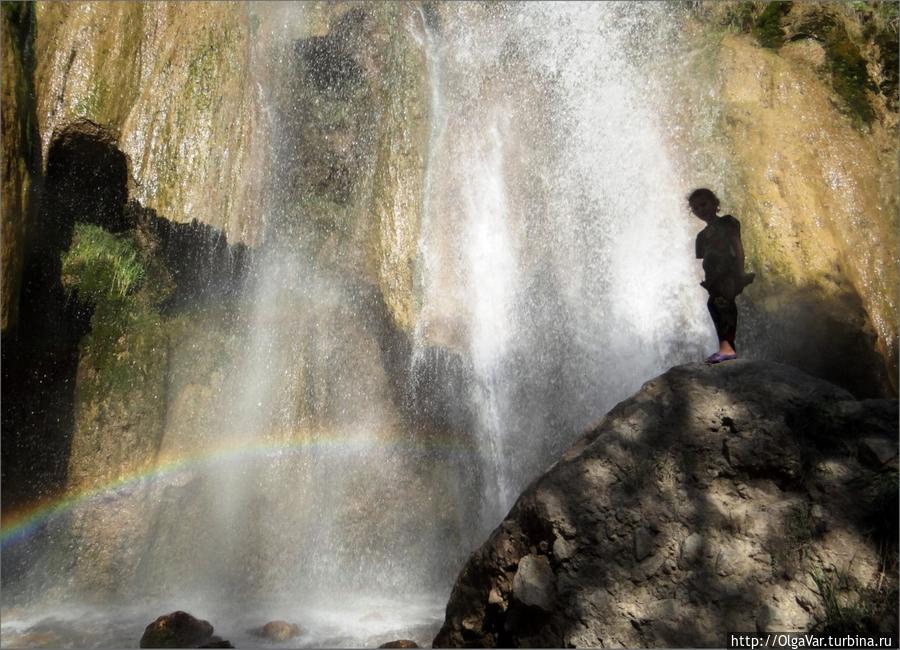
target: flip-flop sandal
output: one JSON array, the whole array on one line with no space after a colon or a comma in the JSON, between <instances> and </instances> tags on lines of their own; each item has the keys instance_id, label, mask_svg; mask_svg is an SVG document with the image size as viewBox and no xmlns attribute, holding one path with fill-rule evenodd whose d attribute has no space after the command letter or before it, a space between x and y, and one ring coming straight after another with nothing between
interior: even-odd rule
<instances>
[{"instance_id":1,"label":"flip-flop sandal","mask_svg":"<svg viewBox=\"0 0 900 650\"><path fill-rule=\"evenodd\" d=\"M724 355L717 352L712 355L707 359L707 363L711 365L720 363L725 361L734 360L737 358L737 354L730 354Z\"/></svg>"}]
</instances>

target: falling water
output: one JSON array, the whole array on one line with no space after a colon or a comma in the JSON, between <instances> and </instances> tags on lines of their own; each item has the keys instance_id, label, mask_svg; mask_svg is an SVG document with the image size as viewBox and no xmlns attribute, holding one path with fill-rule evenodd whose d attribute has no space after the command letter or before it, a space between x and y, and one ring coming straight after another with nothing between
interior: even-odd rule
<instances>
[{"instance_id":1,"label":"falling water","mask_svg":"<svg viewBox=\"0 0 900 650\"><path fill-rule=\"evenodd\" d=\"M673 22L669 7L651 4L538 3L484 8L458 6L449 16L434 48L443 74L432 78L443 105L437 116L439 139L429 172L433 177L423 234L422 263L431 275L425 280L421 329L460 346L474 371L468 392L476 413L475 427L485 476L481 529L490 530L508 510L519 491L587 424L656 373L699 352L690 342L701 340L709 328L696 304L703 304L690 254L691 228L682 210L684 190L664 138L664 116L659 114L665 85L648 75L652 57L665 56Z\"/></svg>"},{"instance_id":2,"label":"falling water","mask_svg":"<svg viewBox=\"0 0 900 650\"><path fill-rule=\"evenodd\" d=\"M429 641L462 560L504 516L524 486L550 464L587 424L666 367L696 356L708 329L691 254L692 228L683 210L683 182L665 142L665 85L648 71L655 58L668 56L673 32L669 6L643 3L453 4L421 10L419 24L394 27L417 30L427 54L430 124L416 268L416 316L405 364L391 361L402 351L385 348L386 306L377 291L361 280L346 257L329 257L317 223L292 185L299 169L300 145L283 136L308 108L283 95L290 87L291 41L305 34L305 5L270 8L282 41L257 54L273 132L272 204L266 214L266 240L255 257L233 338L223 352L216 393L202 412L171 410L160 458L214 458L131 488L115 508L130 515L133 550L108 560L129 577L118 592L145 624L164 610L183 608L208 618L238 645L253 645L245 630L272 617L296 620L309 630L302 643L360 645L405 634ZM88 516L112 506L88 502ZM63 601L76 586L69 581L60 591ZM159 610L139 606L147 596Z\"/></svg>"}]
</instances>

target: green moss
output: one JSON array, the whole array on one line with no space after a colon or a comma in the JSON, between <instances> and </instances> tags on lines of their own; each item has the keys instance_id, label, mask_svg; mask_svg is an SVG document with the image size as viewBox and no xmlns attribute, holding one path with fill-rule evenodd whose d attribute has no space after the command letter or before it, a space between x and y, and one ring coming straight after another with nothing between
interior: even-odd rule
<instances>
[{"instance_id":1,"label":"green moss","mask_svg":"<svg viewBox=\"0 0 900 650\"><path fill-rule=\"evenodd\" d=\"M762 13L753 22L752 32L762 46L773 49L779 49L784 43L785 33L781 25L781 18L790 11L793 3L789 1L779 1L768 2Z\"/></svg>"},{"instance_id":2,"label":"green moss","mask_svg":"<svg viewBox=\"0 0 900 650\"><path fill-rule=\"evenodd\" d=\"M205 112L214 111L222 100L222 83L234 70L233 52L238 43L241 31L234 25L226 22L211 27L203 32L188 64L188 73L190 100L190 107Z\"/></svg>"},{"instance_id":3,"label":"green moss","mask_svg":"<svg viewBox=\"0 0 900 650\"><path fill-rule=\"evenodd\" d=\"M103 121L103 112L109 93L109 86L106 78L98 75L96 83L91 88L90 92L85 96L78 99L73 108L75 115L79 117L91 119L95 121Z\"/></svg>"},{"instance_id":4,"label":"green moss","mask_svg":"<svg viewBox=\"0 0 900 650\"><path fill-rule=\"evenodd\" d=\"M869 124L876 117L866 92L876 89L867 71L867 63L858 46L851 38L843 22L838 18L823 10L810 15L805 22L798 27L798 31L811 35L823 42L833 88L843 102L846 112L861 124Z\"/></svg>"},{"instance_id":5,"label":"green moss","mask_svg":"<svg viewBox=\"0 0 900 650\"><path fill-rule=\"evenodd\" d=\"M219 45L214 35L210 34L208 39L199 47L188 66L189 79L192 85L196 108L207 111L211 106L213 92L217 88L218 70L221 56Z\"/></svg>"},{"instance_id":6,"label":"green moss","mask_svg":"<svg viewBox=\"0 0 900 650\"><path fill-rule=\"evenodd\" d=\"M70 292L76 292L81 300L97 303L121 302L136 289L147 271L139 257L139 251L134 241L126 237L118 237L96 225L77 223L75 229L71 246L62 256L63 286Z\"/></svg>"},{"instance_id":7,"label":"green moss","mask_svg":"<svg viewBox=\"0 0 900 650\"><path fill-rule=\"evenodd\" d=\"M866 62L856 44L852 42L843 25L837 23L828 32L826 39L826 51L832 75L832 87L844 101L850 113L867 125L874 119L874 113L866 92L874 87L867 70Z\"/></svg>"},{"instance_id":8,"label":"green moss","mask_svg":"<svg viewBox=\"0 0 900 650\"><path fill-rule=\"evenodd\" d=\"M96 225L77 222L70 247L62 256L62 282L65 289L80 301L93 306L90 331L81 342L82 357L91 369L78 384L78 402L87 403L113 393L142 389L143 384L151 379L157 384L161 350L165 350L165 332L158 306L171 292L171 277L167 270L138 245L133 233L115 235Z\"/></svg>"},{"instance_id":9,"label":"green moss","mask_svg":"<svg viewBox=\"0 0 900 650\"><path fill-rule=\"evenodd\" d=\"M122 304L100 303L96 307L91 320L91 331L81 343L82 360L91 368L77 385L79 402L88 403L104 400L111 395L143 391L148 382L157 383L164 371L162 363L167 349L167 338L163 320L159 313L142 305L131 303Z\"/></svg>"}]
</instances>

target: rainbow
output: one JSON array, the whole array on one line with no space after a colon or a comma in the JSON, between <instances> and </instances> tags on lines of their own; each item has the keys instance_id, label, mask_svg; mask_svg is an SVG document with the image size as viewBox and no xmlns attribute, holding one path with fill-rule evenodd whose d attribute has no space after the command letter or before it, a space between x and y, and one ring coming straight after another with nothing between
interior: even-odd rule
<instances>
[{"instance_id":1,"label":"rainbow","mask_svg":"<svg viewBox=\"0 0 900 650\"><path fill-rule=\"evenodd\" d=\"M160 458L155 464L115 478L101 485L71 492L30 504L14 512L0 514L0 548L28 540L47 522L82 505L97 503L132 492L136 488L149 482L169 480L181 474L212 466L259 459L272 459L294 454L326 451L360 452L377 450L381 452L426 452L430 454L454 454L471 448L457 439L440 435L421 441L387 442L370 437L366 438L326 435L287 442L237 442L206 450L199 454L169 458Z\"/></svg>"}]
</instances>

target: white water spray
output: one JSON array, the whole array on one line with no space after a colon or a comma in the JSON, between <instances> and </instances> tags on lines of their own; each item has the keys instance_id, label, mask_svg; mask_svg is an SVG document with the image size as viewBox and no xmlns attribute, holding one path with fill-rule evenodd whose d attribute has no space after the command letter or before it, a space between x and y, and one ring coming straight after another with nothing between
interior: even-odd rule
<instances>
[{"instance_id":1,"label":"white water spray","mask_svg":"<svg viewBox=\"0 0 900 650\"><path fill-rule=\"evenodd\" d=\"M659 56L668 37L666 6L605 3L539 3L487 7L455 6L438 39L444 74L432 80L441 99L445 146L433 155L429 221L423 231L423 267L442 271L438 278L424 285L422 331L465 333L460 347L469 356L474 375L471 390L484 479L481 528L489 531L507 511L520 490L589 422L656 373L699 352L693 344L708 330L691 253L692 227L684 212L684 191L664 141L659 110L666 97L645 69L649 57Z\"/></svg>"}]
</instances>

